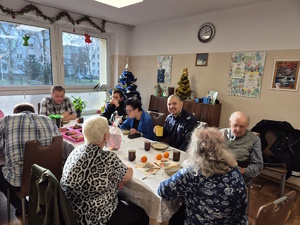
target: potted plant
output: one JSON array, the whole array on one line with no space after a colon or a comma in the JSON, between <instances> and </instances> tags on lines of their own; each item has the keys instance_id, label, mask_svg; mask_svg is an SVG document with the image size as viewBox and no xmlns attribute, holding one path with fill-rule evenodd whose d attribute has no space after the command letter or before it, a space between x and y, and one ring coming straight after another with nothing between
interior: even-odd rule
<instances>
[{"instance_id":1,"label":"potted plant","mask_svg":"<svg viewBox=\"0 0 300 225\"><path fill-rule=\"evenodd\" d=\"M77 114L77 118L81 117L82 110L83 111L86 107L87 103L81 99L81 97L76 98L73 96L72 95L73 100L74 101L72 101L75 108Z\"/></svg>"}]
</instances>

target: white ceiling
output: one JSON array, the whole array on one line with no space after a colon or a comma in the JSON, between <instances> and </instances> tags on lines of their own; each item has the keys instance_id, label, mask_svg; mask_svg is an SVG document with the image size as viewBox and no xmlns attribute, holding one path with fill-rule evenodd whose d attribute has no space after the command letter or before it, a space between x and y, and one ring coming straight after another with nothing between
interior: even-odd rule
<instances>
[{"instance_id":1,"label":"white ceiling","mask_svg":"<svg viewBox=\"0 0 300 225\"><path fill-rule=\"evenodd\" d=\"M26 2L37 3L79 13L85 15L119 23L131 25L138 25L156 22L190 16L215 11L253 4L261 2L269 1L271 0L145 0L141 3L119 9L91 0L23 0Z\"/></svg>"}]
</instances>

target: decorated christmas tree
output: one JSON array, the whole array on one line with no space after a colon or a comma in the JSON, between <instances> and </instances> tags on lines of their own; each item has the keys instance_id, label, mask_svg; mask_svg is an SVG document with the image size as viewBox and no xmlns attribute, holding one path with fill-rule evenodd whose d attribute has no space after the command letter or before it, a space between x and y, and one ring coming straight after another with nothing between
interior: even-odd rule
<instances>
[{"instance_id":1,"label":"decorated christmas tree","mask_svg":"<svg viewBox=\"0 0 300 225\"><path fill-rule=\"evenodd\" d=\"M186 99L191 96L191 92L190 85L188 77L188 69L186 68L182 71L182 75L179 82L178 83L179 87L177 88L176 89L176 95L177 95L182 99Z\"/></svg>"},{"instance_id":2,"label":"decorated christmas tree","mask_svg":"<svg viewBox=\"0 0 300 225\"><path fill-rule=\"evenodd\" d=\"M137 80L132 73L133 72L128 71L129 67L128 68L128 64L126 64L125 69L121 75L120 76L118 82L119 84L114 88L116 89L120 89L124 94L124 98L125 100L131 97L135 97L141 100L140 93L135 89L137 89L137 85L135 84L136 80ZM112 90L111 91L112 93Z\"/></svg>"}]
</instances>

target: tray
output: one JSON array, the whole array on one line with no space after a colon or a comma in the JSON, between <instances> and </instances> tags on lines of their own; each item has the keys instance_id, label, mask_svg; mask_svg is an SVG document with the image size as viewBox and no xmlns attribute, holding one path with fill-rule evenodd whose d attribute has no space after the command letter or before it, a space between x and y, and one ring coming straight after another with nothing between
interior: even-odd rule
<instances>
[{"instance_id":1,"label":"tray","mask_svg":"<svg viewBox=\"0 0 300 225\"><path fill-rule=\"evenodd\" d=\"M159 142L154 142L156 143L152 143L152 145L151 145L154 149L159 150L164 150L168 148L170 146L168 144Z\"/></svg>"},{"instance_id":2,"label":"tray","mask_svg":"<svg viewBox=\"0 0 300 225\"><path fill-rule=\"evenodd\" d=\"M70 135L66 135L67 132L62 133L62 136L65 138L75 142L79 142L84 141L83 134L81 132L74 130L70 131L70 132L74 133ZM81 139L77 139L74 137L79 136L83 138Z\"/></svg>"}]
</instances>

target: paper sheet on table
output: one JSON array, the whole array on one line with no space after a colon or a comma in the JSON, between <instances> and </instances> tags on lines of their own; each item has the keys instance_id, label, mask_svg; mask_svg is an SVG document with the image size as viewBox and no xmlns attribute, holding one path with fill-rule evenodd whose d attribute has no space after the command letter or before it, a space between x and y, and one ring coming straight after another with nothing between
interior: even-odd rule
<instances>
[{"instance_id":1,"label":"paper sheet on table","mask_svg":"<svg viewBox=\"0 0 300 225\"><path fill-rule=\"evenodd\" d=\"M147 175L148 174L152 173L156 170L157 170L161 169L157 166L151 163L147 162L140 164L134 167L136 168L142 172Z\"/></svg>"},{"instance_id":2,"label":"paper sheet on table","mask_svg":"<svg viewBox=\"0 0 300 225\"><path fill-rule=\"evenodd\" d=\"M157 160L154 162L158 164L158 165L164 169L168 169L172 167L179 166L179 164L178 163L171 160L170 159L162 158L161 160Z\"/></svg>"}]
</instances>

